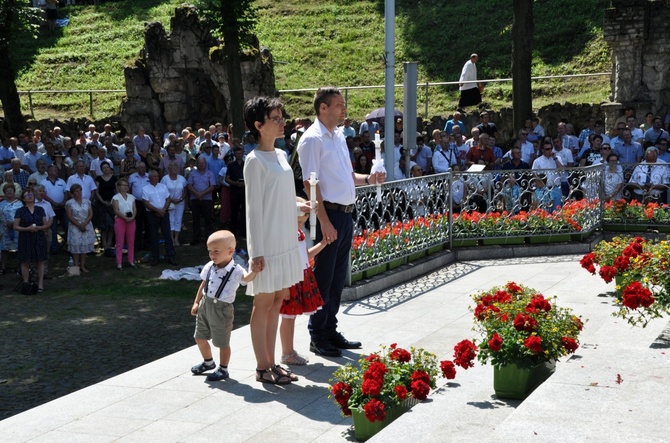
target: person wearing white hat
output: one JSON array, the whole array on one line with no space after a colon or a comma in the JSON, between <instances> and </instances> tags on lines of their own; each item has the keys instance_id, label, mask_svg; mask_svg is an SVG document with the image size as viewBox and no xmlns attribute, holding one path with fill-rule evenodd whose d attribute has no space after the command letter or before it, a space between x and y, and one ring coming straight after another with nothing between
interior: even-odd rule
<instances>
[{"instance_id":1,"label":"person wearing white hat","mask_svg":"<svg viewBox=\"0 0 670 443\"><path fill-rule=\"evenodd\" d=\"M369 116L371 115L367 114L365 118L367 120L361 124L359 128L359 135L361 135L365 132L367 132L371 135L380 131L380 127L379 123Z\"/></svg>"}]
</instances>

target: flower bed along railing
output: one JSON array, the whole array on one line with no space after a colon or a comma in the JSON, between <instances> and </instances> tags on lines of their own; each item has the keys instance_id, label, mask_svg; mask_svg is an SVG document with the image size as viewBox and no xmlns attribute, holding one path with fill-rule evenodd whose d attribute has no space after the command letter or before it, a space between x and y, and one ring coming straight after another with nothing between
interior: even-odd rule
<instances>
[{"instance_id":1,"label":"flower bed along railing","mask_svg":"<svg viewBox=\"0 0 670 443\"><path fill-rule=\"evenodd\" d=\"M375 186L357 187L357 199L354 214L354 235L351 262L351 275L361 277L364 271L371 275L401 264L408 259L439 250L449 244L475 244L479 242L517 243L543 241L566 241L588 234L599 226L602 210L598 190L602 174L602 168L590 167L565 170L560 173L566 177L565 196L560 195L557 207L548 201L545 193L538 191L544 183L551 180L556 171L496 171L476 173L440 174L386 183L381 187L381 202L377 201L377 190Z\"/></svg>"}]
</instances>

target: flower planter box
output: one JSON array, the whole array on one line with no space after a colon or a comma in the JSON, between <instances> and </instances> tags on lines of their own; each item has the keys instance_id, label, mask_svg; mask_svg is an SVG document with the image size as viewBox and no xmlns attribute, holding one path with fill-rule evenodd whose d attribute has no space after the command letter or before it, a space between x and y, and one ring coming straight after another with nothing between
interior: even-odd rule
<instances>
[{"instance_id":1,"label":"flower planter box","mask_svg":"<svg viewBox=\"0 0 670 443\"><path fill-rule=\"evenodd\" d=\"M621 224L603 223L603 231L620 232L635 232L646 231L647 227L644 225L625 224Z\"/></svg>"},{"instance_id":2,"label":"flower planter box","mask_svg":"<svg viewBox=\"0 0 670 443\"><path fill-rule=\"evenodd\" d=\"M571 234L571 241L578 242L580 242L586 239L590 234L590 232L579 232L581 233Z\"/></svg>"},{"instance_id":3,"label":"flower planter box","mask_svg":"<svg viewBox=\"0 0 670 443\"><path fill-rule=\"evenodd\" d=\"M431 247L427 249L427 254L432 254L440 252L444 249L444 245L443 244L439 244Z\"/></svg>"},{"instance_id":4,"label":"flower planter box","mask_svg":"<svg viewBox=\"0 0 670 443\"><path fill-rule=\"evenodd\" d=\"M380 421L371 422L367 419L363 410L356 409L352 409L352 416L354 425L355 437L358 441L364 441L370 438L379 432L385 427L406 412L419 401L413 398L408 398L396 406L388 409L384 420Z\"/></svg>"},{"instance_id":5,"label":"flower planter box","mask_svg":"<svg viewBox=\"0 0 670 443\"><path fill-rule=\"evenodd\" d=\"M525 244L525 237L500 237L497 238L482 239L482 245L516 245Z\"/></svg>"},{"instance_id":6,"label":"flower planter box","mask_svg":"<svg viewBox=\"0 0 670 443\"><path fill-rule=\"evenodd\" d=\"M555 371L555 362L551 361L529 368L520 368L515 365L507 365L498 367L494 367L494 390L497 397L502 398L523 400L535 389L552 375Z\"/></svg>"},{"instance_id":7,"label":"flower planter box","mask_svg":"<svg viewBox=\"0 0 670 443\"><path fill-rule=\"evenodd\" d=\"M417 260L426 256L426 250L422 250L411 254L408 257L408 261L412 261Z\"/></svg>"},{"instance_id":8,"label":"flower planter box","mask_svg":"<svg viewBox=\"0 0 670 443\"><path fill-rule=\"evenodd\" d=\"M387 265L388 270L391 270L403 265L407 263L407 258L405 257L400 257L402 258L395 259L390 261Z\"/></svg>"},{"instance_id":9,"label":"flower planter box","mask_svg":"<svg viewBox=\"0 0 670 443\"><path fill-rule=\"evenodd\" d=\"M529 237L529 243L534 244L559 243L557 242L567 242L571 241L571 234L555 234L553 235L547 235L533 236Z\"/></svg>"},{"instance_id":10,"label":"flower planter box","mask_svg":"<svg viewBox=\"0 0 670 443\"><path fill-rule=\"evenodd\" d=\"M658 225L660 226L656 226L656 229L659 231L657 232L666 233L670 233L670 226L668 225Z\"/></svg>"},{"instance_id":11,"label":"flower planter box","mask_svg":"<svg viewBox=\"0 0 670 443\"><path fill-rule=\"evenodd\" d=\"M351 275L351 282L353 283L359 281L363 279L363 272L358 272Z\"/></svg>"},{"instance_id":12,"label":"flower planter box","mask_svg":"<svg viewBox=\"0 0 670 443\"><path fill-rule=\"evenodd\" d=\"M366 278L370 278L386 271L387 269L387 265L388 264L385 263L378 265L364 271L364 277Z\"/></svg>"},{"instance_id":13,"label":"flower planter box","mask_svg":"<svg viewBox=\"0 0 670 443\"><path fill-rule=\"evenodd\" d=\"M476 239L454 239L451 244L452 249L453 248L466 247L470 247L477 246L478 244L478 240Z\"/></svg>"}]
</instances>

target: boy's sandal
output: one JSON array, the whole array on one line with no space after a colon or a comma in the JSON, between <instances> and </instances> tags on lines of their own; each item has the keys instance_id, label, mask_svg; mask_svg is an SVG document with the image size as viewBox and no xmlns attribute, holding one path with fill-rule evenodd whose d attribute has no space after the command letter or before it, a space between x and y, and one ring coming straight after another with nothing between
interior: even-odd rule
<instances>
[{"instance_id":1,"label":"boy's sandal","mask_svg":"<svg viewBox=\"0 0 670 443\"><path fill-rule=\"evenodd\" d=\"M285 368L279 365L274 365L271 369L275 374L281 377L288 377L291 382L298 381L299 379L297 375L293 374L291 370L287 368Z\"/></svg>"},{"instance_id":2,"label":"boy's sandal","mask_svg":"<svg viewBox=\"0 0 670 443\"><path fill-rule=\"evenodd\" d=\"M288 376L280 376L271 369L264 370L256 369L256 381L263 383L275 384L280 385L290 384L292 382Z\"/></svg>"}]
</instances>

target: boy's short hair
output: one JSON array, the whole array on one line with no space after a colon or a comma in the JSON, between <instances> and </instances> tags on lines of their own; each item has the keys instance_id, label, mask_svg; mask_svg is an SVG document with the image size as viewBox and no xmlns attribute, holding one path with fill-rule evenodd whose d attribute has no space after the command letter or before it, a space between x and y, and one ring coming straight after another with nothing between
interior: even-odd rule
<instances>
[{"instance_id":1,"label":"boy's short hair","mask_svg":"<svg viewBox=\"0 0 670 443\"><path fill-rule=\"evenodd\" d=\"M232 243L232 247L235 247L236 241L234 234L230 231L226 230L218 230L213 233L208 237L207 242L208 245L215 242L221 242Z\"/></svg>"}]
</instances>

